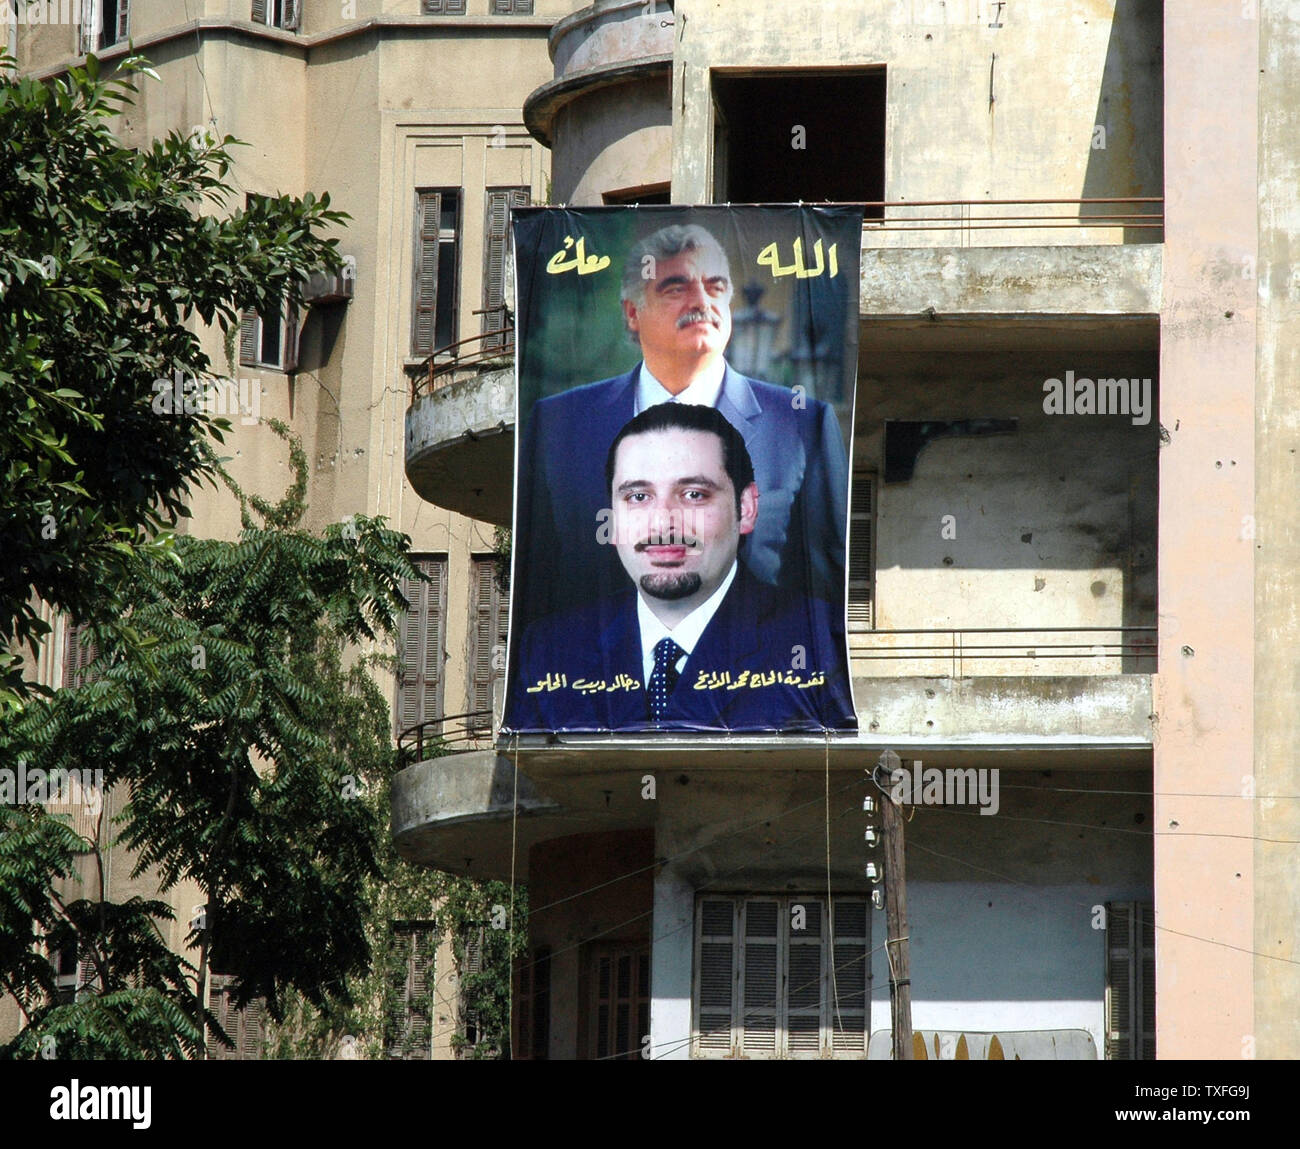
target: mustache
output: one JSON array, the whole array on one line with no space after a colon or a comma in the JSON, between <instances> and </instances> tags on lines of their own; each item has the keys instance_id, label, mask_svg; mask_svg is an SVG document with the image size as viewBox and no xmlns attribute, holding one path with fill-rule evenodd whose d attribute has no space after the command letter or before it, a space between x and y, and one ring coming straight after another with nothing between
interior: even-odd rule
<instances>
[{"instance_id":1,"label":"mustache","mask_svg":"<svg viewBox=\"0 0 1300 1149\"><path fill-rule=\"evenodd\" d=\"M707 322L712 323L716 326L716 321L713 315L704 309L696 308L686 313L680 317L676 323L676 328L681 329L690 324L698 322Z\"/></svg>"},{"instance_id":2,"label":"mustache","mask_svg":"<svg viewBox=\"0 0 1300 1149\"><path fill-rule=\"evenodd\" d=\"M643 553L649 546L678 545L693 549L698 545L698 537L681 532L670 530L662 534L649 537L634 544L633 550L638 553Z\"/></svg>"}]
</instances>

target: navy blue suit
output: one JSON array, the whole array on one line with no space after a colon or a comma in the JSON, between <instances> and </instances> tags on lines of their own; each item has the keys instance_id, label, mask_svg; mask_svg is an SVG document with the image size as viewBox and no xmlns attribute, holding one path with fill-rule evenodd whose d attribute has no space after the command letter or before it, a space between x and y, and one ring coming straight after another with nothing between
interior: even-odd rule
<instances>
[{"instance_id":1,"label":"navy blue suit","mask_svg":"<svg viewBox=\"0 0 1300 1149\"><path fill-rule=\"evenodd\" d=\"M520 453L516 550L522 561L516 565L513 626L619 591L627 581L614 547L597 541L598 515L611 504L603 470L607 453L620 428L634 416L640 364L628 373L542 399L534 405L526 425ZM808 594L832 604L843 604L847 484L847 465L842 432L831 406L740 374L727 365L717 407L742 434L752 459L759 492L758 523L741 548L741 561L758 580L797 594Z\"/></svg>"},{"instance_id":2,"label":"navy blue suit","mask_svg":"<svg viewBox=\"0 0 1300 1149\"><path fill-rule=\"evenodd\" d=\"M764 731L854 731L857 727L844 657L845 641L840 615L818 599L783 594L745 574L743 566L685 663L661 720L652 721L645 682L635 589L629 584L621 594L543 619L527 628L518 647L503 727L513 732ZM819 676L825 682L808 686Z\"/></svg>"}]
</instances>

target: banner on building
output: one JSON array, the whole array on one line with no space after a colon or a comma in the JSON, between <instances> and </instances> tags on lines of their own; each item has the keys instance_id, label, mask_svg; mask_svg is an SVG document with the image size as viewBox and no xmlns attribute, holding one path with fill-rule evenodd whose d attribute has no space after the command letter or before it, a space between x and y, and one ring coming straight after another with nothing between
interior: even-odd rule
<instances>
[{"instance_id":1,"label":"banner on building","mask_svg":"<svg viewBox=\"0 0 1300 1149\"><path fill-rule=\"evenodd\" d=\"M845 638L846 519L857 350L861 210L841 207L642 207L517 209L514 218L516 294L516 468L508 680L503 728L510 733L772 732L856 731Z\"/></svg>"}]
</instances>

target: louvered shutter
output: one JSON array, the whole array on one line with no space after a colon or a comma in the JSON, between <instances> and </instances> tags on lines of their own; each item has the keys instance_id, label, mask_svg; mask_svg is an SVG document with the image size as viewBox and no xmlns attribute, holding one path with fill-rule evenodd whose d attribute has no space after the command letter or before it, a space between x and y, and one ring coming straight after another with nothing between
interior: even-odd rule
<instances>
[{"instance_id":1,"label":"louvered shutter","mask_svg":"<svg viewBox=\"0 0 1300 1149\"><path fill-rule=\"evenodd\" d=\"M743 905L743 959L741 971L741 989L742 1007L740 1047L747 1054L774 1054L777 1050L777 1032L779 1027L781 977L779 904L772 899L747 899Z\"/></svg>"},{"instance_id":2,"label":"louvered shutter","mask_svg":"<svg viewBox=\"0 0 1300 1149\"><path fill-rule=\"evenodd\" d=\"M510 212L515 207L529 206L529 189L525 187L510 188L491 188L487 190L486 213L486 230L484 256L482 332L487 332L506 327L506 313L499 308L512 303L506 297L507 264L509 257ZM486 338L483 342L484 349L499 349L505 345L505 335L499 334Z\"/></svg>"},{"instance_id":3,"label":"louvered shutter","mask_svg":"<svg viewBox=\"0 0 1300 1149\"><path fill-rule=\"evenodd\" d=\"M1155 937L1154 933L1153 906L1149 903L1137 903L1136 908L1138 928L1135 932L1140 948L1136 965L1140 975L1139 988L1140 997L1139 1010L1138 1051L1141 1060L1156 1060L1156 1048Z\"/></svg>"},{"instance_id":4,"label":"louvered shutter","mask_svg":"<svg viewBox=\"0 0 1300 1149\"><path fill-rule=\"evenodd\" d=\"M105 0L107 2L116 4L116 9L114 31L114 42L123 42L129 38L129 0Z\"/></svg>"},{"instance_id":5,"label":"louvered shutter","mask_svg":"<svg viewBox=\"0 0 1300 1149\"><path fill-rule=\"evenodd\" d=\"M497 561L491 557L480 557L473 560L472 575L473 579L471 613L468 698L471 715L466 722L467 729L478 730L491 727L495 684L504 674L504 667L495 655L504 650L507 637L507 604L496 583Z\"/></svg>"},{"instance_id":6,"label":"louvered shutter","mask_svg":"<svg viewBox=\"0 0 1300 1149\"><path fill-rule=\"evenodd\" d=\"M698 1056L794 1057L815 1058L837 1054L861 1058L866 1054L869 1025L869 916L864 898L835 899L832 919L822 897L792 897L704 898L698 903L694 1027L694 1050Z\"/></svg>"},{"instance_id":7,"label":"louvered shutter","mask_svg":"<svg viewBox=\"0 0 1300 1149\"><path fill-rule=\"evenodd\" d=\"M68 624L65 629L64 648L64 661L62 685L66 687L82 686L94 680L97 675L89 669L99 654L97 643L88 634L87 627L75 624Z\"/></svg>"},{"instance_id":8,"label":"louvered shutter","mask_svg":"<svg viewBox=\"0 0 1300 1149\"><path fill-rule=\"evenodd\" d=\"M251 20L256 23L267 24L267 0L252 0L251 15Z\"/></svg>"},{"instance_id":9,"label":"louvered shutter","mask_svg":"<svg viewBox=\"0 0 1300 1149\"><path fill-rule=\"evenodd\" d=\"M248 1003L243 1010L239 1011L240 1019L240 1032L238 1040L240 1060L260 1060L264 1041L265 1004L262 998L255 998Z\"/></svg>"},{"instance_id":10,"label":"louvered shutter","mask_svg":"<svg viewBox=\"0 0 1300 1149\"><path fill-rule=\"evenodd\" d=\"M259 326L257 314L252 310L246 310L241 313L239 344L239 360L241 365L254 365L258 363L259 343Z\"/></svg>"},{"instance_id":11,"label":"louvered shutter","mask_svg":"<svg viewBox=\"0 0 1300 1149\"><path fill-rule=\"evenodd\" d=\"M1106 1058L1112 1060L1155 1059L1155 969L1153 913L1151 903L1119 902L1106 905L1106 947L1107 953L1106 1008L1107 1023Z\"/></svg>"},{"instance_id":12,"label":"louvered shutter","mask_svg":"<svg viewBox=\"0 0 1300 1149\"><path fill-rule=\"evenodd\" d=\"M513 14L518 15L533 14L533 0L493 0L492 13L507 15Z\"/></svg>"},{"instance_id":13,"label":"louvered shutter","mask_svg":"<svg viewBox=\"0 0 1300 1149\"><path fill-rule=\"evenodd\" d=\"M428 355L433 352L437 317L437 302L440 216L442 195L437 192L422 192L419 197L417 216L415 307L412 344L413 354Z\"/></svg>"},{"instance_id":14,"label":"louvered shutter","mask_svg":"<svg viewBox=\"0 0 1300 1149\"><path fill-rule=\"evenodd\" d=\"M834 1052L864 1054L867 1049L869 1004L870 920L867 903L861 900L850 901L835 899L832 913L833 934L832 959L834 964L831 1009Z\"/></svg>"},{"instance_id":15,"label":"louvered shutter","mask_svg":"<svg viewBox=\"0 0 1300 1149\"><path fill-rule=\"evenodd\" d=\"M436 926L434 921L392 922L391 944L394 961L390 989L391 998L385 1032L385 1056L390 1059L429 1060L432 1054L431 1037L432 987L434 983L434 961L437 941Z\"/></svg>"},{"instance_id":16,"label":"louvered shutter","mask_svg":"<svg viewBox=\"0 0 1300 1149\"><path fill-rule=\"evenodd\" d=\"M876 478L875 474L860 472L853 477L848 546L849 554L848 625L850 630L871 630L874 625L874 533Z\"/></svg>"},{"instance_id":17,"label":"louvered shutter","mask_svg":"<svg viewBox=\"0 0 1300 1149\"><path fill-rule=\"evenodd\" d=\"M300 20L300 0L283 0L282 27L286 30L295 31L299 28Z\"/></svg>"},{"instance_id":18,"label":"louvered shutter","mask_svg":"<svg viewBox=\"0 0 1300 1149\"><path fill-rule=\"evenodd\" d=\"M733 1025L737 951L736 941L735 904L732 899L708 898L700 903L698 932L699 942L696 957L697 979L696 1011L696 1046L702 1052L727 1053L733 1049Z\"/></svg>"},{"instance_id":19,"label":"louvered shutter","mask_svg":"<svg viewBox=\"0 0 1300 1149\"><path fill-rule=\"evenodd\" d=\"M422 14L433 14L464 15L466 10L465 0L422 0Z\"/></svg>"},{"instance_id":20,"label":"louvered shutter","mask_svg":"<svg viewBox=\"0 0 1300 1149\"><path fill-rule=\"evenodd\" d=\"M421 723L438 721L442 716L442 691L445 635L446 591L447 560L439 558L416 560L415 565L431 579L430 583L406 579L402 589L411 606L403 615L400 630L400 672L397 694L397 723L399 732ZM431 733L441 733L439 724Z\"/></svg>"},{"instance_id":21,"label":"louvered shutter","mask_svg":"<svg viewBox=\"0 0 1300 1149\"><path fill-rule=\"evenodd\" d=\"M823 903L809 899L791 899L785 913L788 947L786 956L784 1028L786 1036L786 1052L816 1054L821 1048L824 973L823 964ZM803 909L803 928L797 930L795 914L791 911L798 907Z\"/></svg>"}]
</instances>

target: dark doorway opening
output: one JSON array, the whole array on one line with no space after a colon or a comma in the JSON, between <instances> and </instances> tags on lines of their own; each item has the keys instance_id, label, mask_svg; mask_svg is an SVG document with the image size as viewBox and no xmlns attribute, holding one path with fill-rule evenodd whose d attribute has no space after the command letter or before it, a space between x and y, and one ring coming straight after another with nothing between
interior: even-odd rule
<instances>
[{"instance_id":1,"label":"dark doorway opening","mask_svg":"<svg viewBox=\"0 0 1300 1149\"><path fill-rule=\"evenodd\" d=\"M885 72L882 67L865 71L713 73L715 122L714 153L714 202L759 203L806 201L882 201L885 193ZM880 218L879 208L867 210L867 218Z\"/></svg>"}]
</instances>

